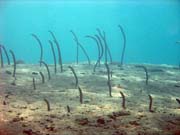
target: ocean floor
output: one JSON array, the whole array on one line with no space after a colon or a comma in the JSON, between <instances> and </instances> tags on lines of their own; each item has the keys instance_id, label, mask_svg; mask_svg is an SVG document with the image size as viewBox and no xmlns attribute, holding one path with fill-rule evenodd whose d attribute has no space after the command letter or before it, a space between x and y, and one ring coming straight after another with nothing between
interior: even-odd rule
<instances>
[{"instance_id":1,"label":"ocean floor","mask_svg":"<svg viewBox=\"0 0 180 135\"><path fill-rule=\"evenodd\" d=\"M148 86L145 82L146 78L144 70L141 68L137 68L135 64L124 65L123 68L115 64L109 66L112 73L111 83L112 85L112 97L109 96L109 91L107 83L107 71L104 65L97 67L95 74L93 71L93 65L81 64L65 64L63 73L60 72L60 67L57 68L58 71L55 75L53 65L50 66L51 76L51 80L48 80L46 68L44 66L23 64L17 65L16 81L12 76L13 66L6 66L0 69L0 135L180 135L180 105L176 100L176 98L180 99L180 70L172 66L164 65L156 65L142 64L147 67L149 77ZM83 95L83 104L80 103L79 92L75 85L75 79L72 72L68 67L70 65L73 67L79 80L79 86L81 87ZM126 101L126 109L122 109L122 98L120 94L120 91L124 93ZM153 112L149 112L149 95L151 95L153 100L152 105ZM45 82L43 85L40 75L35 73L41 71L43 72L45 76ZM50 105L50 111L47 110L47 104L44 99L48 100ZM33 76L35 79L36 89L33 88Z\"/></svg>"}]
</instances>

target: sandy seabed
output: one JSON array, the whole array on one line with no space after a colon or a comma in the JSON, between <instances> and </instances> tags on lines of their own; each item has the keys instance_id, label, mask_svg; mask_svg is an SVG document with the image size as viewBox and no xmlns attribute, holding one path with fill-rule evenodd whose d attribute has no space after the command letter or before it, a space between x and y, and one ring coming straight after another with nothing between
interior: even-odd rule
<instances>
[{"instance_id":1,"label":"sandy seabed","mask_svg":"<svg viewBox=\"0 0 180 135\"><path fill-rule=\"evenodd\" d=\"M51 76L51 80L47 80L47 72L45 68L38 65L21 64L17 65L16 80L12 77L13 66L6 66L0 69L0 135L180 135L180 104L176 101L176 97L180 99L180 70L172 66L164 65L158 65L142 64L148 68L149 79L148 86L145 82L145 74L144 70L135 66L135 64L128 64L121 67L115 64L109 66L112 73L111 83L112 85L112 97L109 97L109 92L107 82L107 71L104 65L97 67L95 74L93 71L93 65L81 64L71 64L77 75L79 80L79 86L81 87L83 94L83 105L79 101L79 91L75 86L75 80L71 71L68 67L70 64L64 64L64 72L60 73L60 67L55 75L53 65L50 65ZM45 76L45 82L43 85L40 75L32 75L32 72L39 72L41 70ZM119 92L120 91L124 93L126 100L126 109L122 109L122 98ZM153 99L153 104L152 108L154 112L149 112L149 99L148 95L151 95ZM44 99L48 100L50 104L50 111L47 111L47 105ZM36 88L34 91L32 78L35 78ZM69 106L70 112L68 112L67 106Z\"/></svg>"}]
</instances>

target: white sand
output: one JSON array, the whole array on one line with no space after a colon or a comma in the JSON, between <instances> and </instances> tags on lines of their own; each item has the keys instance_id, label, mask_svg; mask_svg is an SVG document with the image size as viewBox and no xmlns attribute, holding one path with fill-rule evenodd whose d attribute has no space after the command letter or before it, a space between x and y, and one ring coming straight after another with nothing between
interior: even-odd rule
<instances>
[{"instance_id":1,"label":"white sand","mask_svg":"<svg viewBox=\"0 0 180 135\"><path fill-rule=\"evenodd\" d=\"M176 135L180 134L180 104L176 103L176 98L180 98L180 70L176 69L171 66L161 65L145 65L149 72L149 84L145 86L145 74L143 69L137 68L132 64L130 65L125 65L122 69L116 65L109 65L113 73L111 82L112 84L112 97L109 97L109 93L107 83L107 78L106 69L103 65L97 68L96 73L93 73L93 67L85 64L80 64L78 65L72 64L76 72L79 79L79 84L82 89L84 98L83 97L84 104L80 104L79 99L79 91L75 87L75 83L74 76L66 64L63 73L60 73L60 67L56 76L53 72L54 68L50 65L52 79L48 82L47 77L47 73L44 67L41 68L37 65L18 65L17 70L17 80L15 81L16 85L12 85L14 78L4 72L7 70L12 72L12 67L6 67L0 70L0 135ZM41 84L41 79L39 75L34 75L36 79L36 90L33 90L32 79L33 75L31 74L34 71L42 71L45 75L45 84ZM119 91L123 92L126 98L126 110L123 110L121 104L122 100ZM149 112L148 108L149 106L149 93L153 98L153 107L154 113ZM47 111L47 106L44 100L45 97L50 103L51 111ZM67 104L70 108L71 112L67 114Z\"/></svg>"}]
</instances>

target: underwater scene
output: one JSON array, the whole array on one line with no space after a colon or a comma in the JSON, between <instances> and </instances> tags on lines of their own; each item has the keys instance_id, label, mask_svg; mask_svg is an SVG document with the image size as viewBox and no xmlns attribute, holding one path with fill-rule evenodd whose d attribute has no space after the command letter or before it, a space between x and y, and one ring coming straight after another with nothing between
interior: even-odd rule
<instances>
[{"instance_id":1,"label":"underwater scene","mask_svg":"<svg viewBox=\"0 0 180 135\"><path fill-rule=\"evenodd\" d=\"M180 135L180 0L68 0L0 0L0 135Z\"/></svg>"}]
</instances>

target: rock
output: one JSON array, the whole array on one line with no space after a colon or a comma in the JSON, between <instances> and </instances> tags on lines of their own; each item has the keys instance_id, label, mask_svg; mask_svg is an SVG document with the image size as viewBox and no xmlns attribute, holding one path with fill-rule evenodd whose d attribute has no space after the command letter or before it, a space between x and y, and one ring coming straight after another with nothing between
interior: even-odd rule
<instances>
[{"instance_id":1,"label":"rock","mask_svg":"<svg viewBox=\"0 0 180 135\"><path fill-rule=\"evenodd\" d=\"M5 73L11 75L13 73L10 71L6 70Z\"/></svg>"},{"instance_id":2,"label":"rock","mask_svg":"<svg viewBox=\"0 0 180 135\"><path fill-rule=\"evenodd\" d=\"M137 123L137 121L131 121L128 123L135 126L139 126L141 124Z\"/></svg>"},{"instance_id":3,"label":"rock","mask_svg":"<svg viewBox=\"0 0 180 135\"><path fill-rule=\"evenodd\" d=\"M104 118L98 118L97 121L98 124L105 124L105 122Z\"/></svg>"},{"instance_id":4,"label":"rock","mask_svg":"<svg viewBox=\"0 0 180 135\"><path fill-rule=\"evenodd\" d=\"M76 119L76 123L77 121L79 125L87 125L89 122L88 118L79 118L81 119Z\"/></svg>"},{"instance_id":5,"label":"rock","mask_svg":"<svg viewBox=\"0 0 180 135\"><path fill-rule=\"evenodd\" d=\"M6 105L6 103L7 102L3 101L3 105Z\"/></svg>"},{"instance_id":6,"label":"rock","mask_svg":"<svg viewBox=\"0 0 180 135\"><path fill-rule=\"evenodd\" d=\"M26 63L22 60L18 60L17 59L16 64L24 64Z\"/></svg>"},{"instance_id":7,"label":"rock","mask_svg":"<svg viewBox=\"0 0 180 135\"><path fill-rule=\"evenodd\" d=\"M12 122L16 122L23 121L25 119L22 117L17 117L13 119Z\"/></svg>"},{"instance_id":8,"label":"rock","mask_svg":"<svg viewBox=\"0 0 180 135\"><path fill-rule=\"evenodd\" d=\"M51 126L47 126L46 124L45 128L49 131L54 131L55 127Z\"/></svg>"},{"instance_id":9,"label":"rock","mask_svg":"<svg viewBox=\"0 0 180 135\"><path fill-rule=\"evenodd\" d=\"M118 112L113 112L113 116L117 117L121 116L125 116L130 115L130 112L126 111L120 111Z\"/></svg>"},{"instance_id":10,"label":"rock","mask_svg":"<svg viewBox=\"0 0 180 135\"><path fill-rule=\"evenodd\" d=\"M114 120L116 120L116 117L115 116L110 114L109 116L108 114L108 117Z\"/></svg>"},{"instance_id":11,"label":"rock","mask_svg":"<svg viewBox=\"0 0 180 135\"><path fill-rule=\"evenodd\" d=\"M38 75L39 73L34 71L33 70L32 75Z\"/></svg>"},{"instance_id":12,"label":"rock","mask_svg":"<svg viewBox=\"0 0 180 135\"><path fill-rule=\"evenodd\" d=\"M30 135L32 135L33 131L32 133L32 129L27 129L29 130L23 130L23 134Z\"/></svg>"},{"instance_id":13,"label":"rock","mask_svg":"<svg viewBox=\"0 0 180 135\"><path fill-rule=\"evenodd\" d=\"M180 84L176 84L173 86L179 88L180 86Z\"/></svg>"}]
</instances>

